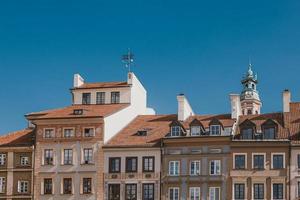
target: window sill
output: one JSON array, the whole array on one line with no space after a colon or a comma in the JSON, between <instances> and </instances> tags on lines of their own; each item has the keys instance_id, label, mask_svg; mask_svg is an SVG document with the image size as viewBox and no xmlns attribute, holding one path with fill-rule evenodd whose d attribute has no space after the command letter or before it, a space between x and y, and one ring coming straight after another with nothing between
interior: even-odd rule
<instances>
[{"instance_id":1,"label":"window sill","mask_svg":"<svg viewBox=\"0 0 300 200\"><path fill-rule=\"evenodd\" d=\"M74 166L74 164L61 164L61 166Z\"/></svg>"},{"instance_id":2,"label":"window sill","mask_svg":"<svg viewBox=\"0 0 300 200\"><path fill-rule=\"evenodd\" d=\"M93 162L89 163L81 163L82 167L83 166L95 165L95 163Z\"/></svg>"}]
</instances>

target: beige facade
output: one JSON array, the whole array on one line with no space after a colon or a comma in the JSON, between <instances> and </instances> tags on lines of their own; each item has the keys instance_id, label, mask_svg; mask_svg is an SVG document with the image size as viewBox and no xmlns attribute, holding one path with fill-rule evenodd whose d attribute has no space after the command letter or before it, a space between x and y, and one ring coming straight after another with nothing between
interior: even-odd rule
<instances>
[{"instance_id":1,"label":"beige facade","mask_svg":"<svg viewBox=\"0 0 300 200\"><path fill-rule=\"evenodd\" d=\"M153 199L160 199L160 186L161 158L160 154L161 154L160 148L133 148L118 148L111 147L107 148L104 148L104 164L105 162L104 171L104 183L105 199L111 199L110 189L111 185L116 185L120 188L119 195L120 200L126 200L126 188L129 192L128 185L134 185L135 188L131 198L136 200L140 199L144 199L143 197L145 185L148 186L153 187ZM134 172L128 172L128 169L126 169L126 162L128 158L137 158L137 170ZM113 172L110 170L111 158L120 158L120 172ZM145 171L144 168L145 165L144 160L146 158L153 158L154 162L153 171Z\"/></svg>"}]
</instances>

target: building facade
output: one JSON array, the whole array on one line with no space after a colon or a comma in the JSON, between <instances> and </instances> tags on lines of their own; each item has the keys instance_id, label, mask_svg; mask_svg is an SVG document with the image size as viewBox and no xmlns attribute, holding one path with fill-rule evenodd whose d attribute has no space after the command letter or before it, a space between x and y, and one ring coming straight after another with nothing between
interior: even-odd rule
<instances>
[{"instance_id":1,"label":"building facade","mask_svg":"<svg viewBox=\"0 0 300 200\"><path fill-rule=\"evenodd\" d=\"M13 200L19 199L20 200L29 200L33 199L34 184L33 179L34 153L34 136L31 129L27 129L25 130L17 131L4 136L0 137L0 199Z\"/></svg>"},{"instance_id":2,"label":"building facade","mask_svg":"<svg viewBox=\"0 0 300 200\"><path fill-rule=\"evenodd\" d=\"M29 122L34 125L35 129L36 144L35 155L35 187L34 198L37 199L99 199L103 199L103 178L104 160L102 148L103 144L116 134L120 130L130 121L140 114L153 113L153 110L146 108L146 91L133 73L129 73L127 82L115 82L85 83L81 76L77 74L74 77L74 86L71 90L73 98L72 105L64 108L31 113L26 116Z\"/></svg>"}]
</instances>

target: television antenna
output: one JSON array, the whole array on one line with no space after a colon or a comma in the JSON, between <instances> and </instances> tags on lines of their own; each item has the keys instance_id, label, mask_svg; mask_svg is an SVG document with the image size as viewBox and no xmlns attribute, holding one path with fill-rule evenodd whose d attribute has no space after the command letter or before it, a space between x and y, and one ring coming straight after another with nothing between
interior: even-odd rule
<instances>
[{"instance_id":1,"label":"television antenna","mask_svg":"<svg viewBox=\"0 0 300 200\"><path fill-rule=\"evenodd\" d=\"M134 53L133 55L128 47L128 51L126 55L125 53L122 57L122 61L128 69L129 72L131 72L131 66L133 65L134 59Z\"/></svg>"}]
</instances>

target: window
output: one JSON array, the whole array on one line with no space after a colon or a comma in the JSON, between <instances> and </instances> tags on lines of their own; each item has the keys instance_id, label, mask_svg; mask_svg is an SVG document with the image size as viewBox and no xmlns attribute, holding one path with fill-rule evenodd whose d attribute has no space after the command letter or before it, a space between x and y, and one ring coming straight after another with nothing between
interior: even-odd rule
<instances>
[{"instance_id":1,"label":"window","mask_svg":"<svg viewBox=\"0 0 300 200\"><path fill-rule=\"evenodd\" d=\"M93 149L91 148L86 148L83 150L84 156L84 164L88 164L92 163L93 159Z\"/></svg>"},{"instance_id":2,"label":"window","mask_svg":"<svg viewBox=\"0 0 300 200\"><path fill-rule=\"evenodd\" d=\"M72 165L73 161L73 150L71 149L64 149L64 160L63 164L66 165Z\"/></svg>"},{"instance_id":3,"label":"window","mask_svg":"<svg viewBox=\"0 0 300 200\"><path fill-rule=\"evenodd\" d=\"M47 165L53 165L53 150L51 149L45 149L44 152L44 164Z\"/></svg>"},{"instance_id":4,"label":"window","mask_svg":"<svg viewBox=\"0 0 300 200\"><path fill-rule=\"evenodd\" d=\"M211 160L210 163L210 175L220 175L221 164L220 160Z\"/></svg>"},{"instance_id":5,"label":"window","mask_svg":"<svg viewBox=\"0 0 300 200\"><path fill-rule=\"evenodd\" d=\"M84 105L89 104L91 103L91 93L83 93L82 96L82 104L86 104Z\"/></svg>"},{"instance_id":6,"label":"window","mask_svg":"<svg viewBox=\"0 0 300 200\"><path fill-rule=\"evenodd\" d=\"M247 112L248 115L251 115L252 114L252 110L250 109L248 109Z\"/></svg>"},{"instance_id":7,"label":"window","mask_svg":"<svg viewBox=\"0 0 300 200\"><path fill-rule=\"evenodd\" d=\"M298 197L300 197L300 181L298 181Z\"/></svg>"},{"instance_id":8,"label":"window","mask_svg":"<svg viewBox=\"0 0 300 200\"><path fill-rule=\"evenodd\" d=\"M169 164L169 175L172 176L178 176L179 174L179 161L170 161Z\"/></svg>"},{"instance_id":9,"label":"window","mask_svg":"<svg viewBox=\"0 0 300 200\"><path fill-rule=\"evenodd\" d=\"M105 104L105 92L97 92L96 95L96 104Z\"/></svg>"},{"instance_id":10,"label":"window","mask_svg":"<svg viewBox=\"0 0 300 200\"><path fill-rule=\"evenodd\" d=\"M137 185L135 184L126 184L125 187L126 192L125 195L125 200L137 200Z\"/></svg>"},{"instance_id":11,"label":"window","mask_svg":"<svg viewBox=\"0 0 300 200\"><path fill-rule=\"evenodd\" d=\"M18 181L18 193L28 193L29 182L27 181Z\"/></svg>"},{"instance_id":12,"label":"window","mask_svg":"<svg viewBox=\"0 0 300 200\"><path fill-rule=\"evenodd\" d=\"M5 177L0 177L0 193L5 193L5 188L6 184Z\"/></svg>"},{"instance_id":13,"label":"window","mask_svg":"<svg viewBox=\"0 0 300 200\"><path fill-rule=\"evenodd\" d=\"M126 172L137 172L137 157L126 157Z\"/></svg>"},{"instance_id":14,"label":"window","mask_svg":"<svg viewBox=\"0 0 300 200\"><path fill-rule=\"evenodd\" d=\"M282 154L273 154L272 157L272 168L275 169L283 169L284 167L284 155Z\"/></svg>"},{"instance_id":15,"label":"window","mask_svg":"<svg viewBox=\"0 0 300 200\"><path fill-rule=\"evenodd\" d=\"M109 184L108 188L109 188L108 196L108 200L120 200L120 185L118 184Z\"/></svg>"},{"instance_id":16,"label":"window","mask_svg":"<svg viewBox=\"0 0 300 200\"><path fill-rule=\"evenodd\" d=\"M278 199L283 199L283 184L281 183L274 183L273 186L273 190L272 188L273 194L273 199L280 200Z\"/></svg>"},{"instance_id":17,"label":"window","mask_svg":"<svg viewBox=\"0 0 300 200\"><path fill-rule=\"evenodd\" d=\"M244 200L245 198L245 184L237 183L235 184L234 185L234 199L237 200Z\"/></svg>"},{"instance_id":18,"label":"window","mask_svg":"<svg viewBox=\"0 0 300 200\"><path fill-rule=\"evenodd\" d=\"M2 154L4 153L0 154L0 165L5 165L6 161L6 154Z\"/></svg>"},{"instance_id":19,"label":"window","mask_svg":"<svg viewBox=\"0 0 300 200\"><path fill-rule=\"evenodd\" d=\"M245 169L246 167L246 163L245 165L246 159L246 155L235 155L234 158L235 159L234 162L234 168L237 169Z\"/></svg>"},{"instance_id":20,"label":"window","mask_svg":"<svg viewBox=\"0 0 300 200\"><path fill-rule=\"evenodd\" d=\"M201 133L201 127L199 126L191 126L191 136L199 136Z\"/></svg>"},{"instance_id":21,"label":"window","mask_svg":"<svg viewBox=\"0 0 300 200\"><path fill-rule=\"evenodd\" d=\"M54 136L54 129L44 129L44 138L53 138Z\"/></svg>"},{"instance_id":22,"label":"window","mask_svg":"<svg viewBox=\"0 0 300 200\"><path fill-rule=\"evenodd\" d=\"M179 196L179 188L177 187L171 187L173 188L169 188L169 199L172 200L179 200L180 199Z\"/></svg>"},{"instance_id":23,"label":"window","mask_svg":"<svg viewBox=\"0 0 300 200\"><path fill-rule=\"evenodd\" d=\"M253 168L256 169L264 169L265 167L264 155L253 155Z\"/></svg>"},{"instance_id":24,"label":"window","mask_svg":"<svg viewBox=\"0 0 300 200\"><path fill-rule=\"evenodd\" d=\"M242 139L253 139L253 128L245 128L243 129L242 130L242 134L241 135Z\"/></svg>"},{"instance_id":25,"label":"window","mask_svg":"<svg viewBox=\"0 0 300 200\"><path fill-rule=\"evenodd\" d=\"M264 139L275 139L275 127L267 127L269 128L264 128Z\"/></svg>"},{"instance_id":26,"label":"window","mask_svg":"<svg viewBox=\"0 0 300 200\"><path fill-rule=\"evenodd\" d=\"M221 134L221 130L220 125L211 125L210 128L210 134L213 135L220 135Z\"/></svg>"},{"instance_id":27,"label":"window","mask_svg":"<svg viewBox=\"0 0 300 200\"><path fill-rule=\"evenodd\" d=\"M74 129L64 129L64 137L67 138L74 137Z\"/></svg>"},{"instance_id":28,"label":"window","mask_svg":"<svg viewBox=\"0 0 300 200\"><path fill-rule=\"evenodd\" d=\"M83 178L83 194L88 194L92 193L92 178Z\"/></svg>"},{"instance_id":29,"label":"window","mask_svg":"<svg viewBox=\"0 0 300 200\"><path fill-rule=\"evenodd\" d=\"M264 184L254 184L253 188L254 198L256 200L260 199L264 199Z\"/></svg>"},{"instance_id":30,"label":"window","mask_svg":"<svg viewBox=\"0 0 300 200\"><path fill-rule=\"evenodd\" d=\"M200 175L201 169L201 162L198 160L194 160L190 162L190 175L195 175L193 176L197 175Z\"/></svg>"},{"instance_id":31,"label":"window","mask_svg":"<svg viewBox=\"0 0 300 200\"><path fill-rule=\"evenodd\" d=\"M143 172L154 172L154 168L155 158L153 157L143 157Z\"/></svg>"},{"instance_id":32,"label":"window","mask_svg":"<svg viewBox=\"0 0 300 200\"><path fill-rule=\"evenodd\" d=\"M297 157L297 164L299 170L300 168L300 154L298 154Z\"/></svg>"},{"instance_id":33,"label":"window","mask_svg":"<svg viewBox=\"0 0 300 200\"><path fill-rule=\"evenodd\" d=\"M29 157L27 156L21 156L20 158L20 162L21 166L28 166L29 164Z\"/></svg>"},{"instance_id":34,"label":"window","mask_svg":"<svg viewBox=\"0 0 300 200\"><path fill-rule=\"evenodd\" d=\"M70 178L64 178L63 181L63 194L72 194L72 179Z\"/></svg>"},{"instance_id":35,"label":"window","mask_svg":"<svg viewBox=\"0 0 300 200\"><path fill-rule=\"evenodd\" d=\"M143 200L154 200L154 184L150 184L146 183L148 184L143 184Z\"/></svg>"},{"instance_id":36,"label":"window","mask_svg":"<svg viewBox=\"0 0 300 200\"><path fill-rule=\"evenodd\" d=\"M182 135L181 134L181 127L179 126L172 126L171 129L171 136L174 137Z\"/></svg>"},{"instance_id":37,"label":"window","mask_svg":"<svg viewBox=\"0 0 300 200\"><path fill-rule=\"evenodd\" d=\"M47 178L45 179L44 180L44 194L52 194L52 187L53 187L52 183L52 179L51 178Z\"/></svg>"},{"instance_id":38,"label":"window","mask_svg":"<svg viewBox=\"0 0 300 200\"><path fill-rule=\"evenodd\" d=\"M191 200L200 200L200 187L190 187L189 193L190 199Z\"/></svg>"},{"instance_id":39,"label":"window","mask_svg":"<svg viewBox=\"0 0 300 200\"><path fill-rule=\"evenodd\" d=\"M112 173L119 173L120 171L120 165L121 159L119 158L109 158L109 172Z\"/></svg>"},{"instance_id":40,"label":"window","mask_svg":"<svg viewBox=\"0 0 300 200\"><path fill-rule=\"evenodd\" d=\"M209 187L209 200L220 200L220 188L218 187Z\"/></svg>"},{"instance_id":41,"label":"window","mask_svg":"<svg viewBox=\"0 0 300 200\"><path fill-rule=\"evenodd\" d=\"M94 135L95 129L93 128L84 128L84 137L93 137Z\"/></svg>"},{"instance_id":42,"label":"window","mask_svg":"<svg viewBox=\"0 0 300 200\"><path fill-rule=\"evenodd\" d=\"M120 103L120 92L111 92L111 103L113 104Z\"/></svg>"}]
</instances>

